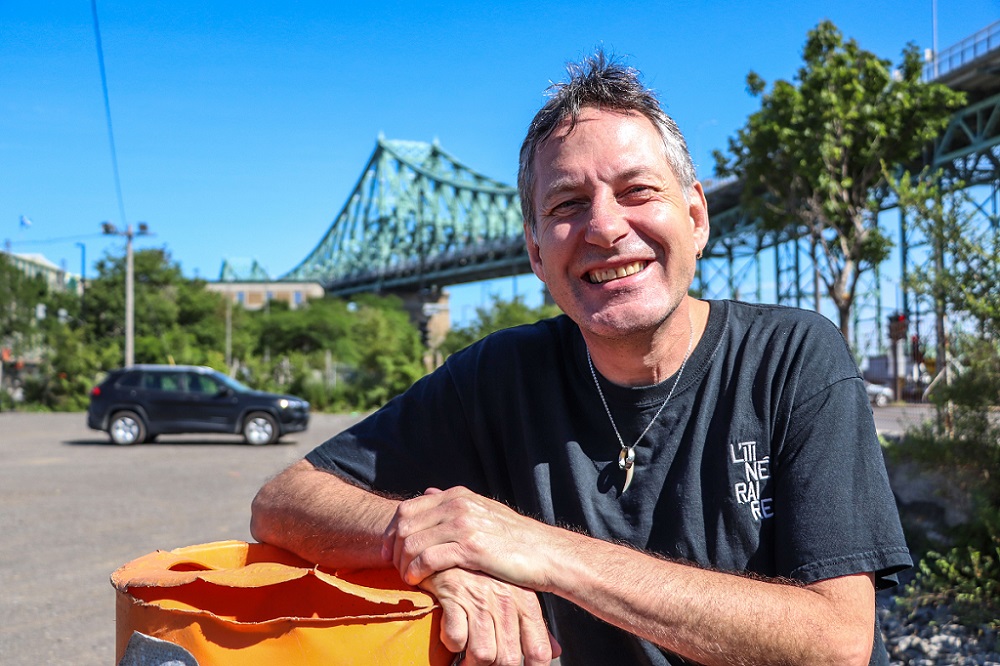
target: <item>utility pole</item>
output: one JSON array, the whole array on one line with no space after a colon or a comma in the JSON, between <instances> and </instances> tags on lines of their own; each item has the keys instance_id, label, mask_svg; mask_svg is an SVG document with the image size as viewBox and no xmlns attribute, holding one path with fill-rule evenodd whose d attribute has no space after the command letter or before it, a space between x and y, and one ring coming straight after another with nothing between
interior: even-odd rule
<instances>
[{"instance_id":1,"label":"utility pole","mask_svg":"<svg viewBox=\"0 0 1000 666\"><path fill-rule=\"evenodd\" d=\"M110 222L103 222L102 229L104 234L122 236L126 237L126 283L125 306L125 367L131 367L134 363L134 274L133 237L150 235L147 224L143 222L138 223L138 230L134 232L131 224L126 225L125 230L120 230Z\"/></svg>"},{"instance_id":2,"label":"utility pole","mask_svg":"<svg viewBox=\"0 0 1000 666\"><path fill-rule=\"evenodd\" d=\"M932 67L934 80L939 76L938 52L938 32L937 9L937 0L932 0L932 48L933 54Z\"/></svg>"},{"instance_id":3,"label":"utility pole","mask_svg":"<svg viewBox=\"0 0 1000 666\"><path fill-rule=\"evenodd\" d=\"M74 244L81 249L81 256L80 301L81 305L80 310L80 318L85 320L86 314L86 245L80 241Z\"/></svg>"},{"instance_id":4,"label":"utility pole","mask_svg":"<svg viewBox=\"0 0 1000 666\"><path fill-rule=\"evenodd\" d=\"M231 294L225 293L226 309L225 344L225 362L227 367L227 371L231 377L233 373L232 364L232 299Z\"/></svg>"}]
</instances>

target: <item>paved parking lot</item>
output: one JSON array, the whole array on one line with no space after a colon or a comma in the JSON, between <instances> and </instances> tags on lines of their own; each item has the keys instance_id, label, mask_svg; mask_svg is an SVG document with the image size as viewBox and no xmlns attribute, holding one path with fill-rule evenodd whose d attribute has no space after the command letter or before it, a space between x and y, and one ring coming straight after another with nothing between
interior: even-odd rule
<instances>
[{"instance_id":1,"label":"paved parking lot","mask_svg":"<svg viewBox=\"0 0 1000 666\"><path fill-rule=\"evenodd\" d=\"M0 413L0 662L6 666L72 665L109 665L114 663L115 603L109 576L115 568L141 555L157 550L227 539L249 540L249 503L261 484L320 442L356 421L358 417L316 414L306 433L296 433L270 447L249 447L236 436L163 436L154 444L120 447L110 445L105 434L87 429L84 414L38 414Z\"/></svg>"}]
</instances>

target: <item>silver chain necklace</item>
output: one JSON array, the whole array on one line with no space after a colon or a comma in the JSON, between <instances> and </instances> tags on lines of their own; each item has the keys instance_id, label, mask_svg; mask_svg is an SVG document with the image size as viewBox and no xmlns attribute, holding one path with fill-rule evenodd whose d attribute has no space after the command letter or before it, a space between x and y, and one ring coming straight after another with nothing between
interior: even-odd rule
<instances>
[{"instance_id":1,"label":"silver chain necklace","mask_svg":"<svg viewBox=\"0 0 1000 666\"><path fill-rule=\"evenodd\" d=\"M694 333L693 324L690 312L688 312L689 326L689 342L686 352L676 376L675 380L667 396L643 431L631 446L626 445L616 425L598 380L588 347L586 351L589 368L597 391L616 436L621 446L619 457L619 468L626 472L622 493L628 488L632 480L635 456L635 448L651 428L671 398L680 380L693 348L693 337Z\"/></svg>"}]
</instances>

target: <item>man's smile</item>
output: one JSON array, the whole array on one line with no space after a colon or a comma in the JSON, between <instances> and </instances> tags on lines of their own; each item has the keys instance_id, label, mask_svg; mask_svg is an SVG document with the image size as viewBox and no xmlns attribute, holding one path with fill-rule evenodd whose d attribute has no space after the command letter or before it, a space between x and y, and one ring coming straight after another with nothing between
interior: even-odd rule
<instances>
[{"instance_id":1,"label":"man's smile","mask_svg":"<svg viewBox=\"0 0 1000 666\"><path fill-rule=\"evenodd\" d=\"M586 278L593 284L598 284L632 275L642 270L648 265L648 261L636 261L625 265L613 268L599 269L591 271L586 274Z\"/></svg>"}]
</instances>

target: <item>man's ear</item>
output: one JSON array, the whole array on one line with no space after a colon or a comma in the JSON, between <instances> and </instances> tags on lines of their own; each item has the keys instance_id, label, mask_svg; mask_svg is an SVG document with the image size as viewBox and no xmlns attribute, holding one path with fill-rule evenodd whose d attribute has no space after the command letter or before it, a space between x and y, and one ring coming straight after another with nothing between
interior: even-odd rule
<instances>
[{"instance_id":1,"label":"man's ear","mask_svg":"<svg viewBox=\"0 0 1000 666\"><path fill-rule=\"evenodd\" d=\"M692 224L692 232L696 248L700 251L704 249L708 242L710 230L710 226L707 202L701 182L696 181L691 188L689 196L689 214Z\"/></svg>"},{"instance_id":2,"label":"man's ear","mask_svg":"<svg viewBox=\"0 0 1000 666\"><path fill-rule=\"evenodd\" d=\"M534 231L532 230L529 222L525 221L523 225L526 247L531 267L533 272L543 283L545 282L544 271L541 259L539 246Z\"/></svg>"}]
</instances>

